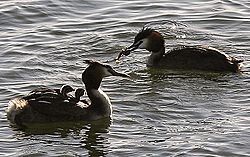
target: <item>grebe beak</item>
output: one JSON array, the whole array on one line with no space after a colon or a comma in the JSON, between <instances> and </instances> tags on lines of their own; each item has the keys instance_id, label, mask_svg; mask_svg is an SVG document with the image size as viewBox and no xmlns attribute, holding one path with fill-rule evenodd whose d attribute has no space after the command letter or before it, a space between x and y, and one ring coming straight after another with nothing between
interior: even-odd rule
<instances>
[{"instance_id":1,"label":"grebe beak","mask_svg":"<svg viewBox=\"0 0 250 157\"><path fill-rule=\"evenodd\" d=\"M113 76L117 76L129 78L131 77L127 74L118 72L113 69L108 69L108 70L112 75Z\"/></svg>"},{"instance_id":2,"label":"grebe beak","mask_svg":"<svg viewBox=\"0 0 250 157\"><path fill-rule=\"evenodd\" d=\"M133 51L139 48L139 47L143 42L144 41L141 41L134 43L130 46L125 48L126 49L122 49L122 50L116 58L115 60L118 61L120 60L121 56L127 56Z\"/></svg>"}]
</instances>

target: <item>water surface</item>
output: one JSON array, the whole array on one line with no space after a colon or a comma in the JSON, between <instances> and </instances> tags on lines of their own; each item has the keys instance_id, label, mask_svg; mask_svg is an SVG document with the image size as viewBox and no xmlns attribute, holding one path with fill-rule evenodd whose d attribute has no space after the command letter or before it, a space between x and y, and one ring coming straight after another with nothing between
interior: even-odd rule
<instances>
[{"instance_id":1,"label":"water surface","mask_svg":"<svg viewBox=\"0 0 250 157\"><path fill-rule=\"evenodd\" d=\"M250 3L246 0L237 1L233 0L183 0L179 1L171 0L166 1L160 0L151 1L145 0L130 1L116 0L111 1L65 0L26 0L20 1L14 0L0 1L0 45L1 49L0 58L0 156L143 156L249 156L250 151L250 96L249 92L250 88L249 46L250 36ZM95 59L101 61L110 61L115 58L122 48L132 43L136 33L145 25L157 29L164 35L167 50L180 45L207 45L212 46L240 59L245 60L242 74L219 74L186 72L148 69L145 65L149 53L143 50L139 50L122 59L121 64L110 63L116 70L125 72L131 75L133 79L127 79L112 77L105 79L102 84L103 90L110 96L114 110L112 119L106 119L91 123L63 124L53 124L46 126L37 126L29 130L19 130L11 125L7 119L5 111L8 101L12 98L24 95L36 87L47 86L52 88L67 84L77 87L82 87L81 74L87 65L82 60L87 59Z\"/></svg>"}]
</instances>

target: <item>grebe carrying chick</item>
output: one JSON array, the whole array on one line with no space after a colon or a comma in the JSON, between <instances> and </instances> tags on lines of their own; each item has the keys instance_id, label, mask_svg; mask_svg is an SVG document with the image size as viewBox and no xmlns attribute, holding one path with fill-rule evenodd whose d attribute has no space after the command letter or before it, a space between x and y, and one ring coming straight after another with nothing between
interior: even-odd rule
<instances>
[{"instance_id":1,"label":"grebe carrying chick","mask_svg":"<svg viewBox=\"0 0 250 157\"><path fill-rule=\"evenodd\" d=\"M104 77L113 76L129 77L127 74L116 72L110 65L91 60L87 60L86 63L90 65L86 68L82 74L82 80L85 85L87 94L90 100L80 100L80 97L84 94L85 90L81 88L77 89L75 93L75 97L69 96L66 94L74 90L69 86L63 86L60 91L51 89L44 88L40 89L36 89L32 91L26 96L20 98L16 98L9 101L9 105L7 111L7 116L10 121L20 126L26 126L31 123L47 123L52 122L75 121L90 121L112 116L111 115L112 111L111 103L109 97L100 89L100 85Z\"/></svg>"},{"instance_id":2,"label":"grebe carrying chick","mask_svg":"<svg viewBox=\"0 0 250 157\"><path fill-rule=\"evenodd\" d=\"M135 37L132 45L128 47L121 51L116 60L119 60L121 56L125 55L126 56L130 54L133 51L137 49L145 49L152 53L147 60L147 66L150 67L163 68L172 69L195 70L207 71L222 72L239 72L242 65L240 64L244 60L239 60L224 53L214 48L206 46L184 46L170 50L165 53L164 39L161 33L150 28L143 28Z\"/></svg>"}]
</instances>

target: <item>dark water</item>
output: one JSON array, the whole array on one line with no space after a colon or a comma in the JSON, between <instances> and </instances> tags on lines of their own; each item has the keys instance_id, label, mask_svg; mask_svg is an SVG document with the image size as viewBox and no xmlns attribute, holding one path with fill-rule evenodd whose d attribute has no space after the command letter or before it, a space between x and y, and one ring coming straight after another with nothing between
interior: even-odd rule
<instances>
[{"instance_id":1,"label":"dark water","mask_svg":"<svg viewBox=\"0 0 250 157\"><path fill-rule=\"evenodd\" d=\"M165 1L161 0L150 1L146 0L128 1L116 0L112 1L60 0L25 0L21 1L13 0L1 0L0 5L0 86L0 156L162 156L250 156L250 65L250 45L250 2L246 0L182 0L178 1L172 0ZM157 71L146 69L145 62L148 55L147 51L139 50L123 59L119 65L111 62L116 70L128 73L133 77L129 80L115 77L104 79L102 86L103 90L110 96L113 106L113 118L85 124L52 124L48 126L36 126L34 130L19 130L11 126L6 117L5 111L8 101L12 98L26 94L32 89L40 86L59 87L63 84L68 84L81 88L81 74L87 65L83 63L83 59L94 59L105 61L114 59L121 49L131 43L135 34L145 25L155 28L164 34L167 49L180 45L209 45L219 49L237 58L245 60L242 74L215 74L168 71L161 70Z\"/></svg>"}]
</instances>

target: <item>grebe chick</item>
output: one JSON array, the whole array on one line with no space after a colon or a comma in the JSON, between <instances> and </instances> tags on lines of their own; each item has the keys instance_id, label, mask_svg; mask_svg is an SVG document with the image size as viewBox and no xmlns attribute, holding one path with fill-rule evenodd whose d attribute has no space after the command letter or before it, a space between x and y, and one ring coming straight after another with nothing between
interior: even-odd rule
<instances>
[{"instance_id":1,"label":"grebe chick","mask_svg":"<svg viewBox=\"0 0 250 157\"><path fill-rule=\"evenodd\" d=\"M70 86L68 85L63 85L62 87L58 89L59 88L55 89L51 89L44 87L37 88L33 90L26 96L24 97L27 99L34 99L41 96L53 94L58 95L60 95L66 98L68 97L68 93L72 92L73 91L75 90Z\"/></svg>"},{"instance_id":2,"label":"grebe chick","mask_svg":"<svg viewBox=\"0 0 250 157\"><path fill-rule=\"evenodd\" d=\"M83 96L85 92L86 91L82 88L79 88L75 90L75 98L78 102L77 101L77 106L82 107L80 108L85 108L89 107L89 106L91 103L92 102L88 99L80 99L82 95Z\"/></svg>"},{"instance_id":3,"label":"grebe chick","mask_svg":"<svg viewBox=\"0 0 250 157\"><path fill-rule=\"evenodd\" d=\"M75 92L75 98L80 101L80 97L84 95L85 91L83 88L77 88Z\"/></svg>"},{"instance_id":4,"label":"grebe chick","mask_svg":"<svg viewBox=\"0 0 250 157\"><path fill-rule=\"evenodd\" d=\"M60 95L61 93L64 97L68 97L68 95L67 94L75 90L70 86L68 85L63 85L60 89Z\"/></svg>"},{"instance_id":5,"label":"grebe chick","mask_svg":"<svg viewBox=\"0 0 250 157\"><path fill-rule=\"evenodd\" d=\"M135 37L132 45L121 51L116 60L119 60L121 56L125 55L126 56L130 54L133 51L140 48L148 50L151 54L147 61L147 67L165 68L172 69L195 70L207 71L222 72L239 72L242 65L240 64L244 60L239 60L233 57L229 56L222 52L214 48L205 46L184 46L170 50L165 54L164 38L159 32L154 30L150 28L143 28Z\"/></svg>"},{"instance_id":6,"label":"grebe chick","mask_svg":"<svg viewBox=\"0 0 250 157\"><path fill-rule=\"evenodd\" d=\"M32 91L33 93L23 97L14 99L9 101L9 105L7 111L7 116L10 121L20 126L27 126L31 123L47 123L51 122L74 121L89 121L96 120L102 118L111 116L112 110L110 100L108 96L99 88L102 80L104 77L113 76L130 77L126 74L120 73L115 71L110 65L101 63L96 61L88 60L85 62L90 65L85 69L82 75L82 80L86 87L86 90L91 103L90 105L79 105L78 97L81 93L75 98L70 97L66 97L61 94L59 94L54 90L42 90L42 92L39 90ZM32 95L36 95L33 98Z\"/></svg>"}]
</instances>

